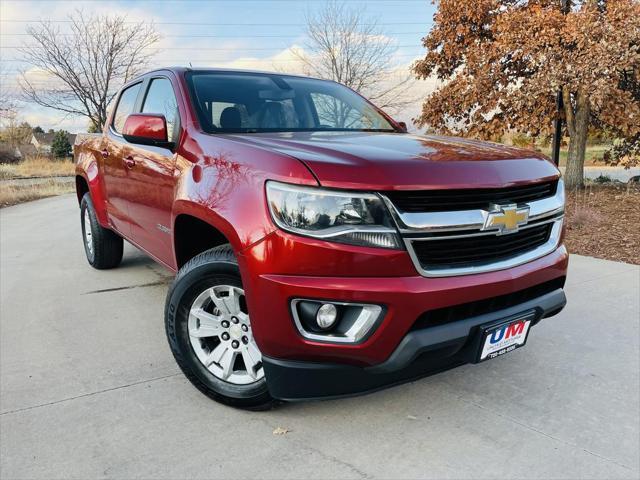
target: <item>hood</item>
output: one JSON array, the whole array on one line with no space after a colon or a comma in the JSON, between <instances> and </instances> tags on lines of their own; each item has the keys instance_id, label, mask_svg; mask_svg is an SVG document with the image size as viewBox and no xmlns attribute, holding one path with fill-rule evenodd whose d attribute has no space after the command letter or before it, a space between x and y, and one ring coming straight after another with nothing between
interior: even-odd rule
<instances>
[{"instance_id":1,"label":"hood","mask_svg":"<svg viewBox=\"0 0 640 480\"><path fill-rule=\"evenodd\" d=\"M323 186L371 190L406 190L460 188L495 188L537 182L558 177L559 172L553 163L538 152L514 148L492 143L450 137L426 136L392 133L346 132L282 132L239 135L229 135L234 140L277 151L300 160L309 168Z\"/></svg>"}]
</instances>

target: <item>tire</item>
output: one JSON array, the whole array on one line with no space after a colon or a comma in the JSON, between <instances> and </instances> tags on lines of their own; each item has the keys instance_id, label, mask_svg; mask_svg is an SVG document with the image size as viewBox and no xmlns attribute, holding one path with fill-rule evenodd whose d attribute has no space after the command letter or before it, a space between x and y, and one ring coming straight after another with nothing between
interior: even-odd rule
<instances>
[{"instance_id":1,"label":"tire","mask_svg":"<svg viewBox=\"0 0 640 480\"><path fill-rule=\"evenodd\" d=\"M227 244L206 251L196 256L181 268L168 292L165 308L165 325L168 342L179 367L192 384L207 396L220 403L238 408L253 410L266 410L275 404L269 393L261 362L261 355L253 339L239 268L232 248Z\"/></svg>"},{"instance_id":2,"label":"tire","mask_svg":"<svg viewBox=\"0 0 640 480\"><path fill-rule=\"evenodd\" d=\"M81 222L83 242L87 259L90 265L97 269L108 269L116 267L120 264L123 256L123 239L112 230L102 227L98 221L94 207L89 192L83 196L81 203Z\"/></svg>"}]
</instances>

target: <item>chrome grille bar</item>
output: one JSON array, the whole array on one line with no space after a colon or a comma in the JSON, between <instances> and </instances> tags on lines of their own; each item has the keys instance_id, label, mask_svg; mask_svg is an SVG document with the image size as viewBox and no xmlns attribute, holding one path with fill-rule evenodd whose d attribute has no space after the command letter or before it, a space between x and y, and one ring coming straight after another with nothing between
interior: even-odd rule
<instances>
[{"instance_id":1,"label":"chrome grille bar","mask_svg":"<svg viewBox=\"0 0 640 480\"><path fill-rule=\"evenodd\" d=\"M443 212L400 212L386 195L381 195L394 217L401 234L411 234L437 231L478 230L484 226L488 212L480 209ZM555 194L551 197L526 203L530 206L529 217L529 223L542 219L562 215L564 211L565 198L563 182L560 178Z\"/></svg>"},{"instance_id":2,"label":"chrome grille bar","mask_svg":"<svg viewBox=\"0 0 640 480\"><path fill-rule=\"evenodd\" d=\"M470 237L498 236L496 231L483 231L489 210L466 210L443 212L400 212L386 195L381 195L392 214L414 265L420 274L427 277L444 277L484 273L511 268L535 260L551 253L559 248L564 216L565 195L562 178L560 179L554 195L550 197L525 203L530 207L528 223L520 227L519 231L526 231L533 227L551 224L549 236L543 243L524 251L519 251L506 258L497 256L492 260L470 262L462 264L458 261L450 265L440 263L432 265L424 265L419 259L413 244L426 241L442 242L458 240Z\"/></svg>"}]
</instances>

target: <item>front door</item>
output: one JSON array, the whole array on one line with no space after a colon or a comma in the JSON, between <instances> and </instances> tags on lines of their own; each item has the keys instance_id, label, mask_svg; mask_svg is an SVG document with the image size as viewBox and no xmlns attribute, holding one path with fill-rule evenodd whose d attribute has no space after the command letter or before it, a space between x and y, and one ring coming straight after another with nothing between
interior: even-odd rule
<instances>
[{"instance_id":1,"label":"front door","mask_svg":"<svg viewBox=\"0 0 640 480\"><path fill-rule=\"evenodd\" d=\"M132 221L132 240L162 262L169 265L173 264L173 251L171 229L172 207L174 198L175 180L174 173L176 156L171 150L159 147L129 144L129 155L124 159L131 165L128 172L130 185L129 198L129 211ZM166 118L168 139L175 142L179 133L179 116L176 98L171 82L168 77L161 76L149 79L141 107L141 113L163 114Z\"/></svg>"}]
</instances>

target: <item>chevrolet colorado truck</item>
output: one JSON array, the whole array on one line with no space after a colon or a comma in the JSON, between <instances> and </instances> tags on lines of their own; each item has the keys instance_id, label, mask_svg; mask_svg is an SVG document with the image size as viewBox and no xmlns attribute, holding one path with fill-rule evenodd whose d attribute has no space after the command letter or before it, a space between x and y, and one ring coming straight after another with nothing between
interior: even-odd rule
<instances>
[{"instance_id":1,"label":"chevrolet colorado truck","mask_svg":"<svg viewBox=\"0 0 640 480\"><path fill-rule=\"evenodd\" d=\"M220 402L242 408L262 409L279 400L321 399L368 392L461 365L493 359L524 345L533 327L565 306L564 286L569 256L563 244L564 187L559 171L550 160L535 152L464 139L415 135L351 89L334 82L291 75L209 69L169 68L149 72L123 86L102 135L86 138L75 145L77 193L85 252L90 265L101 270L119 265L125 239L177 274L168 292L165 309L166 336L175 359L187 378L202 392Z\"/></svg>"}]
</instances>

